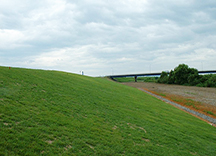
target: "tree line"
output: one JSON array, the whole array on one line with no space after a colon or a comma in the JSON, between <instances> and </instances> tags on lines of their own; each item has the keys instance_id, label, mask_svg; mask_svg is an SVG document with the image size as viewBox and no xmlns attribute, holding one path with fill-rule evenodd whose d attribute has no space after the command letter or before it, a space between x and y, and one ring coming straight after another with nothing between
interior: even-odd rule
<instances>
[{"instance_id":1,"label":"tree line","mask_svg":"<svg viewBox=\"0 0 216 156\"><path fill-rule=\"evenodd\" d=\"M189 66L185 64L180 64L179 66L169 72L167 72L163 71L161 74L159 80L158 78L158 83L172 84L187 85L193 86L208 87L216 87L216 74L200 75L198 74L198 70L194 68L189 68Z\"/></svg>"}]
</instances>

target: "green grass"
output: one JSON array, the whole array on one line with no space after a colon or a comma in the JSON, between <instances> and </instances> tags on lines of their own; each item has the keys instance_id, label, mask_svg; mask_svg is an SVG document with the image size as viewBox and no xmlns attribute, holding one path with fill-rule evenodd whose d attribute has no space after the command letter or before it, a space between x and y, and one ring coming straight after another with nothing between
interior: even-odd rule
<instances>
[{"instance_id":1,"label":"green grass","mask_svg":"<svg viewBox=\"0 0 216 156\"><path fill-rule=\"evenodd\" d=\"M137 82L157 82L157 79L160 77L137 77ZM133 77L124 77L120 78L113 78L118 82L135 82L135 78Z\"/></svg>"},{"instance_id":2,"label":"green grass","mask_svg":"<svg viewBox=\"0 0 216 156\"><path fill-rule=\"evenodd\" d=\"M100 155L201 155L215 156L216 151L216 128L188 114L145 93L134 88L122 85L103 78L95 78L72 74L63 72L25 69L0 67L0 155Z\"/></svg>"},{"instance_id":3,"label":"green grass","mask_svg":"<svg viewBox=\"0 0 216 156\"><path fill-rule=\"evenodd\" d=\"M216 116L212 111L208 111L204 110L205 112L211 115L212 115Z\"/></svg>"},{"instance_id":4,"label":"green grass","mask_svg":"<svg viewBox=\"0 0 216 156\"><path fill-rule=\"evenodd\" d=\"M160 96L162 96L166 97L166 94L162 93L159 93Z\"/></svg>"}]
</instances>

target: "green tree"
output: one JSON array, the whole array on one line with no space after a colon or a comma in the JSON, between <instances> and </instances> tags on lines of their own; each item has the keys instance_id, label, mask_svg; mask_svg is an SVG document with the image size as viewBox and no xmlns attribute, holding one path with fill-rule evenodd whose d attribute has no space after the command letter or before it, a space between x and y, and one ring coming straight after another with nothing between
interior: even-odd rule
<instances>
[{"instance_id":1,"label":"green tree","mask_svg":"<svg viewBox=\"0 0 216 156\"><path fill-rule=\"evenodd\" d=\"M159 80L158 78L158 82L160 83L168 83L168 73L164 71L161 73Z\"/></svg>"},{"instance_id":2,"label":"green tree","mask_svg":"<svg viewBox=\"0 0 216 156\"><path fill-rule=\"evenodd\" d=\"M174 84L175 80L175 78L174 71L172 69L169 74L168 81L169 84Z\"/></svg>"},{"instance_id":3,"label":"green tree","mask_svg":"<svg viewBox=\"0 0 216 156\"><path fill-rule=\"evenodd\" d=\"M206 87L216 87L216 75L215 74L211 74L210 78L208 80L209 84L210 85Z\"/></svg>"},{"instance_id":4,"label":"green tree","mask_svg":"<svg viewBox=\"0 0 216 156\"><path fill-rule=\"evenodd\" d=\"M179 66L174 69L174 74L175 82L173 83L182 85L184 84L188 84L188 78L190 71L189 67L187 66L189 65L184 64L180 64Z\"/></svg>"},{"instance_id":5,"label":"green tree","mask_svg":"<svg viewBox=\"0 0 216 156\"><path fill-rule=\"evenodd\" d=\"M160 78L158 79L158 83L178 84L181 85L188 85L204 87L216 87L216 74L204 75L199 75L198 70L194 68L189 68L188 65L184 64L180 64L179 66L174 69L174 70L175 71L171 70L168 75L168 72L163 71L161 74Z\"/></svg>"},{"instance_id":6,"label":"green tree","mask_svg":"<svg viewBox=\"0 0 216 156\"><path fill-rule=\"evenodd\" d=\"M188 84L193 85L197 85L200 81L200 77L198 73L198 70L194 68L189 68L188 79Z\"/></svg>"},{"instance_id":7,"label":"green tree","mask_svg":"<svg viewBox=\"0 0 216 156\"><path fill-rule=\"evenodd\" d=\"M202 75L200 79L200 84L199 82L198 86L209 87L216 87L216 75L214 74L211 74L207 75Z\"/></svg>"}]
</instances>

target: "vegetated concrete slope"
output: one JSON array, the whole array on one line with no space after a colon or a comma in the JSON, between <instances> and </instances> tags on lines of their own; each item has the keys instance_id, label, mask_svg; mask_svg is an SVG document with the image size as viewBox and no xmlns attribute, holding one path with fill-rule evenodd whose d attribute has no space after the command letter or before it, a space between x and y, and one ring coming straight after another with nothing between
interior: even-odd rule
<instances>
[{"instance_id":1,"label":"vegetated concrete slope","mask_svg":"<svg viewBox=\"0 0 216 156\"><path fill-rule=\"evenodd\" d=\"M0 67L0 123L1 127L0 136L0 155L67 155L71 154L78 155L215 155L216 139L216 129L208 124L153 97L134 88L122 85L108 80L104 78L94 78L62 72L13 68Z\"/></svg>"}]
</instances>

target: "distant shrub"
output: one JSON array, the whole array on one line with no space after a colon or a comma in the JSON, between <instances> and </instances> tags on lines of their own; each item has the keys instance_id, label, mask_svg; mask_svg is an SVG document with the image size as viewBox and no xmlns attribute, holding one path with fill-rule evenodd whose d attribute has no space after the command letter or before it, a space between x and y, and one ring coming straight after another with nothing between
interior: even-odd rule
<instances>
[{"instance_id":1,"label":"distant shrub","mask_svg":"<svg viewBox=\"0 0 216 156\"><path fill-rule=\"evenodd\" d=\"M169 74L168 81L169 84L174 84L175 80L175 75L173 70L171 70Z\"/></svg>"},{"instance_id":2,"label":"distant shrub","mask_svg":"<svg viewBox=\"0 0 216 156\"><path fill-rule=\"evenodd\" d=\"M174 71L172 70L168 73L163 71L160 77L157 82L160 83L176 84L183 85L195 86L204 87L216 87L216 75L214 74L204 75L200 75L198 74L198 70L194 68L189 68L188 65L184 64L180 64L179 66L174 69Z\"/></svg>"},{"instance_id":3,"label":"distant shrub","mask_svg":"<svg viewBox=\"0 0 216 156\"><path fill-rule=\"evenodd\" d=\"M160 79L159 77L158 82L159 83L168 83L168 73L164 71L161 73Z\"/></svg>"},{"instance_id":4,"label":"distant shrub","mask_svg":"<svg viewBox=\"0 0 216 156\"><path fill-rule=\"evenodd\" d=\"M208 75L201 75L200 77L200 81L197 85L197 86L208 87L216 87L216 75L215 74L212 74Z\"/></svg>"}]
</instances>

